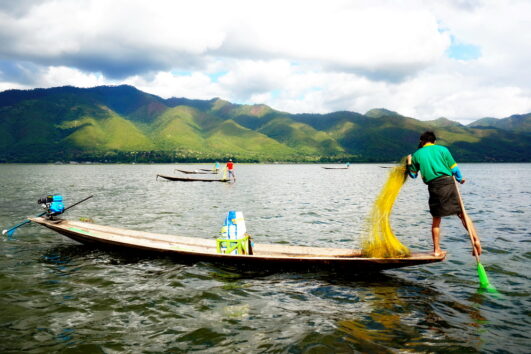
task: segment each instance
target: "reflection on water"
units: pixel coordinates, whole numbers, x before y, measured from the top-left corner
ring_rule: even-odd
[[[95,249],[74,242],[39,226],[25,226],[16,232],[14,241],[0,241],[0,323],[4,340],[0,342],[1,352],[76,350],[80,352],[178,352],[199,351],[222,352],[399,352],[526,352],[529,344],[529,248],[530,164],[462,164],[468,182],[462,188],[465,203],[483,241],[485,253],[481,260],[500,295],[481,293],[467,235],[457,218],[442,221],[442,245],[450,254],[442,263],[372,274],[356,275],[330,272],[282,273],[266,269],[247,271],[204,263],[184,264],[177,259]],[[173,174],[174,165],[92,165],[88,166],[0,165],[0,183],[3,187],[0,220],[3,229],[39,212],[35,200],[48,192],[64,194],[67,205],[93,193],[95,198],[67,212],[69,218],[89,217],[97,223],[186,236],[216,237],[228,209],[244,211],[247,227],[256,242],[319,246],[358,247],[362,225],[388,172],[373,165],[352,165],[349,170],[325,170],[316,165],[237,165],[237,184],[186,183],[155,181],[156,173]],[[432,249],[426,187],[418,181],[407,181],[396,202],[391,223],[398,238],[414,251]],[[182,165],[182,169],[206,167]]]
[[[368,287],[366,300],[369,304],[369,308],[360,319],[344,320],[338,322],[338,329],[346,334],[345,339],[353,343],[357,350],[370,352],[406,348],[415,352],[436,351],[444,352],[451,351],[476,351],[481,349],[481,337],[474,333],[464,334],[459,328],[466,327],[477,327],[481,320],[485,324],[485,320],[477,309],[446,299],[444,295],[428,288],[422,288],[407,282],[400,282],[389,286]],[[446,306],[438,310],[431,305],[434,299]],[[454,320],[450,322],[446,319],[450,317]],[[447,316],[440,315],[441,311]]]

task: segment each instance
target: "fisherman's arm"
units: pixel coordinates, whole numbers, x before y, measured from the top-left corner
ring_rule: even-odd
[[[417,178],[418,174],[418,171],[415,171],[413,166],[412,163],[412,156],[410,153],[407,157],[407,159],[406,168],[409,176],[414,179]]]
[[[465,179],[464,179],[460,170],[457,164],[457,163],[448,149],[446,149],[443,155],[443,158],[447,165],[451,171],[453,176],[455,176],[455,179],[461,184],[465,183]]]
[[[464,184],[465,183],[465,179],[464,179],[460,170],[456,162],[451,168],[452,175],[456,177],[455,178],[460,184]]]

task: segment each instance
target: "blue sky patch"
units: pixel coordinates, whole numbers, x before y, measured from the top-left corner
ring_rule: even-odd
[[[177,76],[190,76],[193,74],[189,71],[177,70],[172,70],[171,73],[172,75]]]
[[[275,89],[271,91],[270,92],[271,98],[274,99],[278,98],[282,92],[281,91],[280,89]]]
[[[207,74],[210,78],[212,82],[218,82],[218,79],[223,76],[227,74],[229,72],[225,71],[219,71],[221,72],[209,73]]]
[[[463,43],[459,41],[453,36],[451,36],[451,44],[446,53],[450,58],[458,60],[473,60],[478,59],[481,55],[481,51],[480,47],[475,45]]]

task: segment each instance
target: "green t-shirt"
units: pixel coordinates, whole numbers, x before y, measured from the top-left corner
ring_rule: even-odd
[[[416,151],[412,156],[412,164],[410,167],[410,171],[416,173],[420,171],[423,181],[426,183],[439,177],[444,176],[452,176],[451,169],[458,165],[447,148],[443,146],[428,143]]]

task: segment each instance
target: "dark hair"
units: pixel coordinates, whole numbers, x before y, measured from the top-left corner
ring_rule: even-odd
[[[436,137],[433,131],[427,131],[420,135],[420,137],[419,148],[423,147],[426,143],[433,143],[436,141]]]

